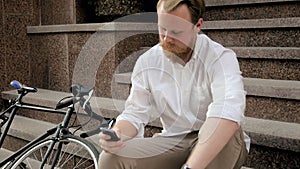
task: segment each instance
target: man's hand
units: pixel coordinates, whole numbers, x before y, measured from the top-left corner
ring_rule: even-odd
[[[118,141],[109,141],[111,138],[111,136],[107,134],[105,134],[102,132],[100,132],[99,137],[100,139],[99,140],[101,147],[105,152],[110,153],[115,153],[117,152],[125,146],[125,144],[121,139]],[[119,138],[122,138],[120,137],[121,135],[120,131],[116,130],[114,130]]]
[[[110,153],[116,153],[125,146],[125,141],[130,140],[128,139],[134,138],[137,134],[137,129],[129,122],[124,120],[120,120],[119,122],[118,120],[112,129],[112,131],[113,129],[120,140],[118,141],[109,141],[111,138],[111,136],[102,132],[100,132],[99,136],[100,140],[99,141],[102,148],[105,152]]]

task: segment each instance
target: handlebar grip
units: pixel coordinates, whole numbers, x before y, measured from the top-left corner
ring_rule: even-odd
[[[55,109],[60,109],[71,105],[72,103],[73,105],[73,98],[69,98],[69,99],[64,100],[66,101],[60,102],[57,104]]]
[[[70,88],[70,90],[73,94],[75,97],[81,97],[87,95],[89,95],[89,93],[92,89],[93,91],[93,88],[86,88],[83,86],[79,84],[72,84]]]
[[[97,128],[97,129],[83,133],[80,134],[81,139],[82,138],[86,138],[90,136],[92,136],[96,134],[100,133],[101,129],[100,131],[100,128]]]

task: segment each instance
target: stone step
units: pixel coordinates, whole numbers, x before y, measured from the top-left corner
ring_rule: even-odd
[[[247,92],[247,105],[245,115],[251,117],[273,120],[280,121],[289,122],[300,123],[299,104],[299,86],[300,88],[299,81],[291,81],[279,80],[265,79],[245,78],[245,88]],[[66,96],[70,95],[69,93],[47,90],[43,89],[39,89],[37,93],[32,94],[28,94],[24,99],[25,102],[37,104],[49,107],[55,107],[57,101]],[[121,74],[117,74],[115,78],[116,83],[119,83],[113,89],[113,98],[118,99],[124,100],[128,97],[130,88],[130,73],[125,73]],[[24,110],[20,110],[18,113],[24,116],[29,117],[50,121],[54,123],[58,123],[63,119],[62,115],[58,115],[49,113],[46,117],[42,112]],[[5,101],[16,97],[18,93],[14,90],[2,92],[2,97]],[[115,104],[119,106],[119,112],[123,111],[123,102],[119,104]],[[96,105],[102,102],[106,103],[104,98],[95,105]],[[99,107],[99,112],[101,107]],[[111,105],[112,107],[115,105]]]
[[[230,20],[210,21],[204,22],[203,26],[203,30],[231,30],[242,29],[240,30],[247,29],[268,29],[289,28],[298,28],[300,27],[300,23],[299,19],[300,17],[291,17],[289,18],[280,18],[260,19],[254,19],[234,20]]]
[[[3,147],[10,150],[15,151],[19,149],[24,146],[27,142],[29,142],[33,140],[42,134],[44,134],[47,130],[51,129],[57,125],[57,124],[46,121],[30,118],[18,115],[16,115],[10,128],[7,136],[8,140],[13,137],[12,141],[6,142],[5,140]],[[11,142],[18,140],[23,140],[21,141],[26,143],[24,144],[25,143],[19,144],[12,144]],[[81,130],[77,130],[75,135],[78,135],[84,131]],[[92,141],[92,139],[96,140],[94,136],[86,139]],[[70,131],[72,132],[77,128],[70,128]],[[96,144],[94,145],[98,148],[99,148]]]
[[[300,81],[279,80],[266,79],[250,78],[244,78],[245,90],[247,91],[248,95],[260,96],[278,98],[291,99],[300,100]]]
[[[244,78],[245,90],[246,90],[248,95],[260,96],[269,97],[281,98],[292,99],[300,100],[300,81],[280,80],[265,79],[251,78]],[[115,81],[116,83],[127,84],[131,84],[131,72],[117,74],[115,74]]]
[[[245,46],[258,47],[274,47],[278,46],[285,47],[300,47],[300,42],[298,41],[300,33],[299,34],[300,21],[299,17],[294,17],[290,18],[283,18],[261,19],[233,20],[211,21],[204,22],[202,29],[204,33],[208,34],[211,38],[219,42],[225,46],[232,46],[241,47]],[[80,24],[66,25],[55,25],[33,26],[27,26],[27,34],[54,33],[59,33],[66,32],[70,33],[75,32],[93,32],[97,31],[102,33],[114,31],[117,32],[139,32],[140,34],[145,33],[157,33],[157,24],[155,23],[117,23]],[[113,33],[111,36],[115,36]]]
[[[207,20],[231,20],[250,19],[273,18],[299,17],[300,13],[298,9],[300,4],[300,2],[296,0],[242,0],[244,1],[236,0],[225,1],[215,0],[206,0],[206,11],[204,19]]]
[[[13,154],[13,152],[9,150],[2,148],[0,150],[0,161],[2,161],[8,157],[9,156]]]
[[[277,121],[264,120],[246,117],[243,127],[246,133],[251,137],[252,141],[252,146],[260,146],[274,148],[282,150],[280,151],[285,151],[300,152],[300,133],[299,135],[300,124],[293,123],[275,122]],[[9,132],[9,135],[16,138],[29,141],[38,136],[39,134],[44,132],[43,128],[38,127],[28,128],[23,126],[42,126],[49,123],[42,121],[28,118],[20,116],[16,116],[16,118],[11,128],[11,132]],[[253,155],[250,152],[249,159],[254,159]]]
[[[226,46],[231,46],[242,47],[246,46],[253,47],[273,47],[277,46],[286,47],[300,47],[299,36],[299,29],[300,21],[299,17],[294,17],[292,18],[283,18],[261,19],[234,20],[212,21],[208,21],[204,23],[202,30],[206,34],[212,39]]]
[[[246,117],[244,125],[245,131],[252,133],[254,140],[258,142],[256,144],[273,147],[280,148],[300,152],[299,142],[300,140],[300,124],[298,123],[293,123],[283,122],[271,120],[259,119],[250,117]],[[18,136],[18,138],[25,140],[31,140],[41,134],[48,129],[53,127],[55,125],[53,123],[42,121],[21,116],[16,116],[9,132],[8,135]],[[103,114],[101,115],[112,118],[115,117],[124,110],[125,100],[117,100],[109,98],[96,97],[92,102],[93,110],[101,109]],[[156,120],[150,123],[150,125],[158,127],[162,127],[159,120]],[[34,100],[33,98],[30,103],[40,103],[38,98],[36,96]],[[44,90],[44,94],[51,93],[51,90]],[[284,144],[288,141],[289,142],[294,144]],[[265,135],[269,137],[261,137]],[[64,95],[64,93],[61,94]]]
[[[278,158],[293,159],[289,164],[283,164],[286,166],[296,166],[298,158],[297,155],[300,151],[299,140],[299,123],[293,123],[270,120],[259,119],[257,118],[246,117],[243,125],[246,132],[252,137],[252,150],[251,148],[249,159],[246,166],[250,166],[256,168],[264,168],[267,166],[259,166],[258,164],[262,163],[262,165],[268,164],[277,165]],[[99,112],[100,109],[103,116],[112,118],[117,116],[124,108],[125,101],[108,98],[97,97],[92,101],[93,111]],[[38,89],[40,91],[34,94],[30,94],[24,98],[24,102],[29,102],[35,104],[42,104],[45,106],[53,106],[56,104],[56,100],[60,100],[62,97],[71,95],[70,93],[60,92],[42,89]],[[29,120],[23,120],[27,117],[20,117],[21,124],[18,129],[11,131],[11,134],[17,135],[24,139],[31,139],[35,137],[31,133],[40,133],[36,131],[34,132],[19,132],[24,128],[26,121],[33,125],[33,121],[37,121],[41,123],[39,120],[27,119]],[[12,98],[17,95],[15,90],[11,91],[3,92],[2,96],[6,99]],[[160,127],[161,125],[159,121],[155,120],[149,125]],[[35,127],[35,129],[43,129],[40,127]],[[254,162],[261,159],[260,163]],[[46,97],[51,95],[53,98]],[[39,126],[38,124],[33,126]]]
[[[3,160],[7,157],[13,154],[13,152],[6,149],[0,149],[0,162]],[[244,167],[244,166],[240,169],[252,169],[248,167]]]
[[[233,50],[236,54],[239,59],[267,59],[274,60],[278,59],[293,60],[300,60],[300,47],[226,47]],[[137,52],[136,53],[141,55],[142,54],[151,48],[152,47],[143,47]]]
[[[300,81],[284,80],[263,79],[257,78],[244,78],[245,91],[247,91],[246,108],[245,115],[251,117],[273,120],[280,121],[289,122],[300,123],[299,105],[300,88]],[[125,99],[129,96],[131,80],[130,82],[131,72],[127,73],[121,73],[115,75],[115,86],[112,91],[113,91],[113,97],[120,99]]]
[[[290,80],[300,81],[300,69],[299,71],[300,64],[300,48],[296,47],[227,47],[235,51],[239,60],[240,68],[243,73],[243,77],[256,78],[267,79]],[[142,47],[137,51],[132,53],[118,65],[118,72],[128,72],[132,71],[135,63],[139,56],[151,47]]]
[[[240,5],[261,4],[267,3],[272,4],[287,2],[298,2],[298,0],[242,0],[244,1],[236,0],[225,1],[219,0],[205,0],[205,3],[207,7],[222,6]]]
[[[23,130],[19,130],[17,133],[12,133],[12,135],[7,137],[14,137],[18,139],[14,140],[16,142],[11,142],[7,144],[8,148],[12,148],[11,147],[8,146],[14,144],[18,144],[19,143],[15,143],[19,141],[19,139],[28,138],[33,137],[31,136],[37,137],[36,133],[34,134],[30,134],[30,132],[35,131],[38,133],[42,132],[42,130],[38,129],[41,131],[32,130],[32,129],[27,132],[26,133],[24,128]],[[1,148],[0,151],[0,162],[10,156],[13,155],[14,152],[4,148]],[[35,159],[28,158],[27,160],[31,161],[30,162],[30,166],[33,168],[39,168],[41,161],[39,161]],[[35,120],[33,124],[34,124],[38,126],[42,125],[40,123],[44,124],[44,122]],[[25,119],[25,122],[24,125],[29,125],[34,121]],[[21,119],[24,120],[22,117],[16,116],[17,122],[18,123],[22,123],[24,122],[19,120]],[[16,129],[14,125],[11,129],[16,131]],[[27,139],[26,142],[28,142],[32,140],[33,139]],[[47,164],[45,168],[50,168],[49,164],[48,166]],[[85,155],[83,154],[78,154],[83,156]],[[70,150],[66,151],[66,152],[70,152]],[[31,135],[28,137],[26,136]],[[14,150],[16,147],[13,148]],[[21,148],[22,147],[17,147],[19,148]],[[29,122],[31,123],[28,123]]]
[[[4,148],[0,148],[0,162],[4,161],[5,159],[13,154],[13,151],[8,150]],[[1,169],[4,169],[6,166],[7,165],[9,164],[5,164]]]

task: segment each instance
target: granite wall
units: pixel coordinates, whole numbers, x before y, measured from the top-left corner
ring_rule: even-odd
[[[82,47],[93,32],[76,32],[70,33],[66,32],[60,33],[32,34],[28,34],[27,29],[28,26],[59,25],[82,23],[88,21],[86,18],[90,15],[84,12],[91,9],[85,5],[86,0],[0,0],[0,51],[0,91],[13,89],[9,86],[9,82],[16,79],[26,84],[38,87],[64,91],[68,91],[68,87],[72,80],[73,70],[76,59]],[[110,64],[106,63],[101,66],[103,70],[98,72],[99,80],[95,83],[102,84],[107,84],[100,87],[99,93],[103,93],[103,90],[107,91],[105,95],[109,95],[108,83],[110,83],[115,66],[114,65],[121,61],[128,52],[133,52],[129,50],[128,42],[135,42],[133,50],[140,46],[147,46],[152,45],[158,41],[156,40],[146,43],[136,44],[144,37],[132,37],[131,39],[122,42],[109,54],[114,56],[108,58]],[[157,0],[148,1],[143,4],[143,11],[153,11]],[[121,9],[117,15],[122,14],[126,14],[127,8]],[[115,52],[120,54],[117,59],[114,58]],[[133,13],[139,11],[130,11]],[[137,3],[141,6],[141,2]]]
[[[27,26],[51,24],[68,24],[75,23],[74,6],[74,0],[51,0],[46,1],[38,0],[1,0],[0,3],[0,41],[0,48],[1,52],[0,55],[0,74],[1,78],[0,83],[0,91],[9,89],[8,84],[12,79],[17,79],[24,83],[30,83],[31,75],[30,67],[34,65],[29,63],[36,58],[30,57],[30,38],[27,34]],[[42,58],[46,51],[38,49],[37,50],[42,53],[38,56]]]
[[[41,12],[40,19],[41,25],[47,25],[66,24],[75,24],[76,22],[76,15],[75,0],[39,0],[40,2],[40,8]]]
[[[127,56],[145,46],[151,46],[157,43],[158,38],[156,34],[151,33],[131,36],[132,32],[120,31],[113,32],[109,31],[97,32],[91,31],[75,32],[65,32],[56,34],[50,33],[37,33],[29,34],[30,40],[30,62],[31,66],[29,70],[31,71],[30,81],[31,85],[41,88],[50,89],[58,91],[69,91],[70,84],[75,83],[80,83],[87,86],[91,86],[95,85],[97,95],[100,96],[111,97],[111,88],[113,76],[118,66]],[[102,43],[117,43],[112,48],[108,49],[103,58],[98,57],[102,51]],[[85,58],[87,60],[81,61],[81,67],[75,67],[75,64],[78,64],[78,57]],[[123,36],[128,37],[118,42],[116,42],[117,36],[119,38]],[[95,81],[92,81],[94,75],[90,75],[91,71],[95,71]],[[64,28],[57,26],[57,31]],[[96,65],[97,69],[93,70]],[[90,72],[86,74],[85,72]]]
[[[8,85],[10,81],[16,79],[26,83],[30,82],[29,61],[29,39],[27,35],[26,26],[31,25],[39,25],[39,18],[38,20],[39,12],[39,0],[0,0],[0,39],[0,89],[1,91],[5,90],[10,89]]]
[[[15,79],[27,84],[31,84],[31,80],[36,81],[39,83],[46,83],[45,79],[47,79],[46,69],[39,73],[41,74],[39,79],[35,78],[35,73],[39,70],[35,68],[37,63],[41,68],[43,64],[48,61],[45,54],[51,49],[46,47],[43,50],[43,43],[38,43],[41,41],[37,39],[32,40],[27,34],[27,26],[31,26],[53,24],[70,24],[75,23],[75,6],[74,8],[75,1],[71,0],[0,0],[0,74],[0,91],[13,89],[9,86],[9,82]],[[31,56],[32,50],[40,53],[36,56]],[[65,60],[57,59],[55,64],[63,64],[59,61],[67,61]],[[51,81],[51,85],[56,86],[57,81]],[[57,41],[54,37],[52,41]],[[64,51],[59,51],[63,53]]]
[[[155,12],[156,10],[156,5],[158,1],[159,0],[133,0],[129,1],[119,0],[76,0],[75,4],[76,8],[76,22],[79,23],[90,23],[109,22],[117,19],[121,17],[126,15],[139,13],[144,12]]]

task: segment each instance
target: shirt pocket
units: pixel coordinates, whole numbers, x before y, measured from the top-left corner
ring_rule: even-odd
[[[206,118],[206,112],[207,114],[209,104],[212,102],[212,98],[208,88],[204,87],[200,87],[198,86],[196,87],[192,87],[191,93],[190,96],[190,107],[192,112],[201,120],[205,120]]]

